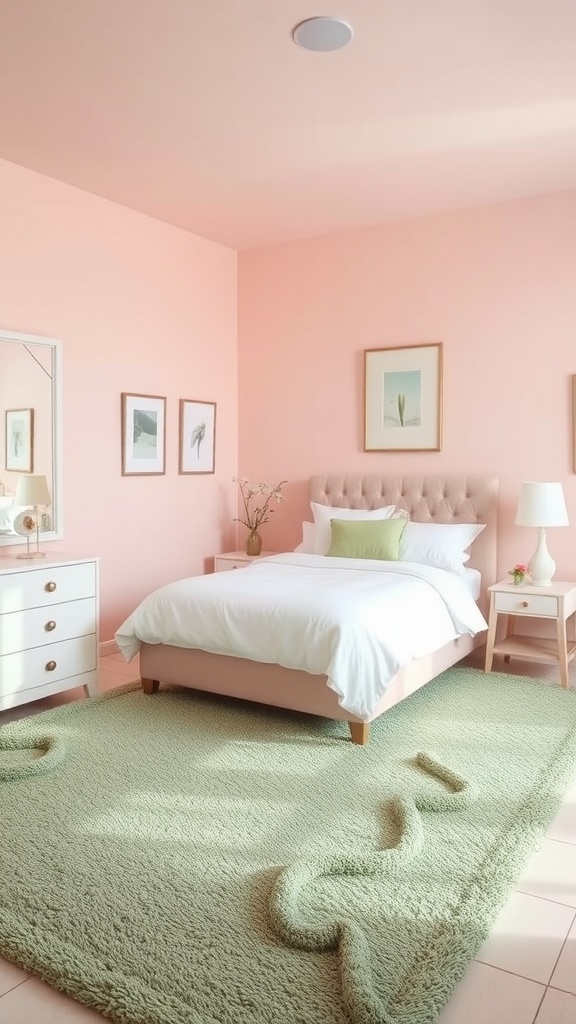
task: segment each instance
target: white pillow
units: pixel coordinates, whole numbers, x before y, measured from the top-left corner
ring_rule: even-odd
[[[442,524],[409,522],[404,530],[400,543],[399,555],[400,560],[426,564],[455,573],[462,574],[465,570],[465,564],[470,557],[466,550],[485,527],[485,524]]]
[[[302,521],[302,530],[303,540],[294,550],[295,552],[302,553],[314,553],[315,527],[313,523],[306,521]]]
[[[310,505],[314,518],[315,533],[314,546],[314,554],[327,555],[331,542],[331,519],[348,520],[380,520],[390,518],[395,511],[396,506],[392,505],[373,510],[352,509],[326,506],[312,501]]]

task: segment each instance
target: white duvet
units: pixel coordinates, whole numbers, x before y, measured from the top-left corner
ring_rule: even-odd
[[[117,644],[128,661],[138,652],[141,642],[200,649],[213,653],[244,658],[327,676],[329,686],[337,693],[341,707],[364,720],[371,716],[397,671],[412,660],[428,654],[462,634],[474,635],[488,627],[461,576],[418,564],[288,553],[260,559],[244,569],[183,579],[154,591],[137,607],[116,633]]]

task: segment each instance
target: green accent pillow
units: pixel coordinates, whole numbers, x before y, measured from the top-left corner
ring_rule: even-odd
[[[399,560],[399,551],[401,538],[408,521],[406,517],[380,520],[351,521],[331,519],[331,544],[327,556],[389,560]]]

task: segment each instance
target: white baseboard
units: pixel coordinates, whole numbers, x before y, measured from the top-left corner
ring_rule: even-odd
[[[103,657],[119,653],[119,649],[117,644],[115,640],[109,640],[111,641],[102,642],[100,645],[100,657]]]

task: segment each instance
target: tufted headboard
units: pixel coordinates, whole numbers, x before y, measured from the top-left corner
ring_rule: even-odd
[[[392,504],[404,509],[413,521],[445,523],[485,523],[486,527],[472,545],[469,566],[482,572],[483,590],[497,580],[497,526],[498,478],[489,476],[468,476],[376,475],[331,474],[311,476],[310,481],[310,497],[312,501],[337,507],[373,509]]]

